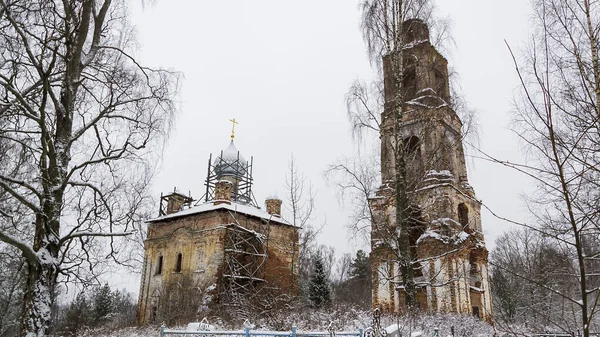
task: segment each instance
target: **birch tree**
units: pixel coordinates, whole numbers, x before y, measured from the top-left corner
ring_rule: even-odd
[[[517,100],[514,127],[527,149],[527,161],[523,163],[502,163],[530,176],[537,191],[527,199],[533,222],[520,224],[543,234],[562,252],[568,254],[572,262],[572,268],[567,275],[576,286],[571,292],[531,281],[535,286],[542,287],[561,297],[575,307],[578,327],[585,337],[589,337],[600,302],[597,263],[600,253],[594,245],[586,245],[586,241],[593,242],[600,234],[600,110],[598,105],[600,97],[600,63],[598,57],[598,40],[600,32],[600,2],[595,0],[533,0],[535,31],[524,57],[517,59],[514,54],[516,70],[521,82],[521,93]],[[560,327],[567,331],[568,325]]]
[[[573,270],[573,264],[570,256],[562,252],[555,242],[541,233],[527,228],[518,228],[504,234],[496,240],[496,247],[492,253],[490,259],[491,268],[496,320],[500,329],[507,329],[509,325],[518,324],[526,324],[535,332],[545,331],[560,328],[565,332],[577,330],[577,320],[574,314],[576,307],[570,301],[566,301],[554,291],[559,291],[564,294],[573,294],[576,287],[576,282],[570,275]]]
[[[289,172],[286,178],[285,186],[287,203],[286,202],[285,207],[289,213],[290,220],[293,225],[300,228],[300,232],[298,245],[298,262],[297,271],[292,270],[292,277],[297,274],[299,279],[291,281],[297,283],[301,293],[306,293],[309,280],[311,267],[313,263],[313,255],[318,249],[317,237],[325,224],[321,224],[318,228],[313,223],[314,219],[315,199],[315,194],[312,189],[312,185],[299,170],[293,154],[288,163]]]
[[[147,186],[152,171],[151,156],[160,147],[169,127],[174,109],[173,98],[177,84],[177,75],[172,72],[143,66],[135,60],[131,46],[135,45],[131,28],[127,21],[126,2],[117,0],[50,1],[36,0],[0,0],[0,154],[0,197],[5,196],[9,201],[0,205],[0,240],[20,251],[27,264],[27,277],[21,325],[21,336],[44,336],[49,328],[54,289],[59,280],[85,280],[97,274],[96,266],[105,260],[123,261],[124,247],[120,238],[131,233],[139,219],[138,214],[148,201]]]
[[[391,185],[395,188],[396,216],[395,231],[398,239],[397,254],[399,259],[401,276],[406,295],[407,306],[411,307],[415,304],[416,298],[411,262],[414,258],[409,247],[408,222],[411,216],[410,205],[407,192],[408,188],[403,142],[403,136],[399,126],[403,116],[403,106],[404,101],[402,84],[404,76],[404,59],[403,55],[405,43],[403,23],[408,19],[417,18],[428,18],[431,12],[432,6],[431,2],[426,0],[366,0],[361,3],[363,37],[367,45],[367,51],[372,63],[376,64],[378,69],[382,69],[381,64],[384,56],[390,58],[391,71],[395,84],[393,102],[384,102],[384,106],[391,104],[393,107],[390,114],[382,114],[381,121],[377,123],[380,128],[391,128],[393,136],[392,146],[395,176]],[[371,113],[372,117],[367,121],[377,121],[377,113]],[[369,124],[365,123],[364,125],[359,125],[358,130]],[[357,90],[356,85],[351,90]]]
[[[393,172],[393,177],[387,177],[381,182],[394,190],[395,206],[395,223],[389,224],[384,233],[400,267],[400,288],[404,289],[407,306],[411,309],[416,303],[416,290],[414,278],[415,257],[411,247],[411,223],[420,222],[415,217],[416,212],[408,196],[418,178],[406,162],[414,160],[410,156],[401,126],[407,101],[412,98],[405,97],[404,80],[409,74],[406,68],[414,55],[405,55],[410,39],[411,22],[425,22],[431,30],[430,43],[439,49],[447,38],[447,21],[434,18],[434,9],[433,0],[363,0],[360,5],[362,16],[361,26],[371,63],[378,72],[377,80],[368,86],[360,81],[354,82],[347,96],[348,116],[351,121],[355,138],[361,138],[363,131],[391,134],[388,145],[382,142],[382,152],[389,145],[389,154],[392,158],[391,169],[381,166],[382,172],[386,171]],[[341,190],[354,191],[369,197],[372,183],[364,179],[356,179],[363,174],[362,164],[347,165],[347,161],[332,165],[329,171],[335,171],[344,177],[336,183]],[[360,226],[368,228],[373,219],[371,211],[363,208]],[[384,95],[383,76],[383,62],[387,62],[386,79],[386,90],[391,90],[391,94]],[[390,281],[398,279],[398,275],[386,275]],[[393,84],[393,88],[387,88],[387,84]],[[351,183],[344,184],[344,180]]]

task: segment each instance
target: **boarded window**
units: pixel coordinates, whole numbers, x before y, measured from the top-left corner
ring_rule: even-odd
[[[158,275],[162,274],[163,261],[163,257],[162,255],[158,257],[158,259],[156,271],[156,275]]]
[[[175,272],[181,272],[182,268],[182,253],[178,253],[176,263]]]

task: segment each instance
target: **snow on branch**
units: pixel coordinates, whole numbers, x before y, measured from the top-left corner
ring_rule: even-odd
[[[12,236],[6,232],[0,231],[0,240],[5,242],[19,249],[23,254],[23,255],[27,260],[30,265],[34,265],[40,262],[39,256],[37,254],[30,245],[17,238]]]
[[[137,231],[133,230],[131,231],[112,233],[103,233],[87,231],[81,231],[72,233],[63,237],[59,241],[59,245],[63,244],[67,241],[77,238],[84,237],[119,237],[128,236],[136,233]]]
[[[24,196],[9,186],[5,181],[17,184],[24,187],[33,192],[36,196],[40,197],[39,193],[31,186],[22,181],[15,180],[4,176],[0,175],[0,186],[4,189],[16,199],[24,205],[31,209],[34,212],[39,213],[42,211],[38,207],[31,202]]]

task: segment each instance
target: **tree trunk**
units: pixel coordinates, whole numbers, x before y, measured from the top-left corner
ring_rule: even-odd
[[[50,260],[43,263],[28,265],[28,275],[26,289],[24,299],[21,329],[21,337],[28,337],[43,336],[47,335],[51,319],[51,311],[54,299],[54,291],[56,283],[57,274],[55,265]]]
[[[413,258],[411,254],[408,226],[409,214],[410,206],[407,193],[406,166],[404,152],[403,136],[401,128],[401,124],[403,117],[404,94],[403,89],[404,67],[402,43],[402,34],[399,35],[396,42],[397,50],[392,53],[392,72],[395,77],[395,93],[393,117],[394,146],[395,172],[396,216],[396,231],[398,238],[398,253],[407,309],[410,310],[414,307],[416,300],[412,264]]]
[[[588,34],[591,51],[593,69],[594,87],[595,96],[596,101],[594,105],[596,109],[597,118],[600,125],[600,109],[598,105],[600,102],[600,62],[597,48],[596,33],[593,26],[591,9],[589,0],[584,1],[585,9],[585,14],[587,21],[587,26]]]

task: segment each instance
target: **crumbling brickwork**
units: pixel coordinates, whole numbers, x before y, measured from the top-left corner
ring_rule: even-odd
[[[406,310],[405,295],[400,269],[398,244],[396,224],[394,132],[400,132],[403,143],[406,172],[407,192],[411,206],[411,222],[405,225],[409,234],[417,302],[420,310],[428,312],[444,312],[467,313],[491,321],[492,309],[487,258],[488,254],[482,232],[480,213],[481,206],[468,182],[461,132],[462,123],[452,107],[448,79],[447,60],[430,44],[428,27],[421,20],[409,20],[402,25],[406,47],[402,51],[403,72],[399,75],[390,55],[383,58],[385,104],[381,124],[381,151],[382,185],[370,200],[373,216],[371,243],[372,251],[373,306],[389,312],[400,312]],[[397,126],[394,125],[398,104],[402,104],[402,118]],[[402,90],[402,95],[397,95],[397,90]],[[397,103],[398,96],[404,99]]]
[[[138,305],[138,323],[143,324],[155,322],[157,313],[167,299],[166,288],[172,284],[191,284],[197,289],[210,295],[221,304],[243,296],[262,295],[296,294],[298,275],[299,229],[281,218],[281,199],[267,199],[267,212],[253,205],[236,202],[232,198],[235,179],[217,181],[215,185],[214,200],[188,208],[171,212],[148,222],[148,230]],[[165,197],[168,203],[171,196],[180,197],[176,193]]]

